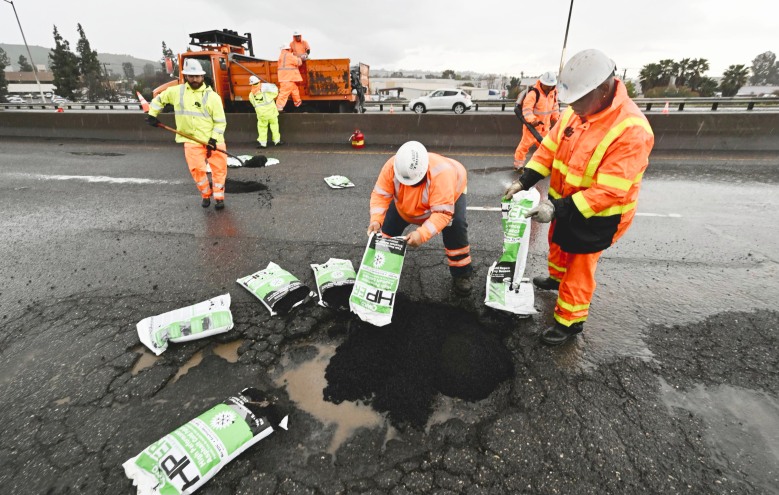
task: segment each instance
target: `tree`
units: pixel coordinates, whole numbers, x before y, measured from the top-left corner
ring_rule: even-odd
[[[97,52],[91,49],[90,44],[80,23],[78,25],[79,40],[77,44],[77,50],[80,56],[79,70],[86,90],[86,95],[89,101],[96,101],[109,97],[111,92],[106,80],[107,79],[103,73],[103,69],[99,61]]]
[[[776,56],[772,51],[768,51],[754,57],[751,69],[753,75],[750,79],[750,83],[754,85],[764,85],[779,84],[779,65],[776,61]]]
[[[519,92],[519,86],[522,79],[515,77],[511,77],[506,87],[506,92],[507,98],[515,100],[518,96]]]
[[[441,78],[444,79],[458,79],[458,78],[454,70],[448,69],[442,72]]]
[[[395,71],[391,73],[390,77],[393,78],[401,78],[405,77],[402,71]]]
[[[625,86],[629,97],[634,99],[637,95],[637,93],[635,85],[632,81],[625,81]]]
[[[24,55],[20,55],[18,60],[19,70],[21,72],[33,72],[34,70],[33,66],[29,63],[27,59]]]
[[[55,24],[53,32],[55,43],[55,47],[49,55],[49,65],[53,74],[53,83],[57,90],[57,94],[66,98],[75,99],[75,92],[79,87],[79,59],[70,49],[69,41],[63,39],[59,33]]]
[[[743,63],[738,65],[730,65],[728,69],[723,74],[723,78],[720,84],[720,89],[723,96],[735,96],[740,88],[744,86],[748,80],[749,74],[749,70]]]
[[[643,93],[647,93],[651,89],[661,85],[662,73],[662,69],[660,65],[655,63],[651,63],[642,67],[642,68],[639,74],[641,88]]]
[[[710,97],[714,96],[717,89],[718,85],[717,81],[712,78],[708,77],[702,77],[698,86],[698,90],[699,96],[704,97]]]
[[[6,52],[0,47],[0,101],[6,102],[8,83],[8,81],[5,76],[5,69],[10,63],[9,57],[8,57]]]

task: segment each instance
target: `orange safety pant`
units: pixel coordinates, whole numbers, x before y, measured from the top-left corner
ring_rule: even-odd
[[[295,107],[299,107],[302,103],[298,87],[296,82],[288,81],[280,82],[280,91],[276,101],[278,111],[283,111],[283,110],[290,95],[291,94]]]
[[[192,176],[200,193],[203,198],[209,198],[212,194],[206,170],[206,165],[210,166],[212,172],[213,190],[213,196],[215,200],[224,200],[225,185],[227,173],[227,162],[226,155],[223,153],[212,151],[210,157],[207,156],[207,148],[202,145],[194,143],[184,143],[185,158]],[[217,148],[225,151],[227,146],[223,143],[218,143]]]
[[[514,158],[514,169],[516,170],[521,169],[524,165],[526,156],[530,148],[539,144],[537,140],[527,128],[527,127],[523,122],[522,127],[523,130],[521,139],[515,151]],[[535,128],[544,137],[548,131],[543,124]]]
[[[554,317],[556,321],[567,327],[579,322],[584,322],[588,316],[590,303],[596,287],[595,274],[598,261],[603,251],[593,253],[581,254],[569,253],[562,250],[558,244],[552,242],[554,227],[554,222],[549,230],[549,245],[548,268],[550,277],[560,282],[558,297],[554,311]]]

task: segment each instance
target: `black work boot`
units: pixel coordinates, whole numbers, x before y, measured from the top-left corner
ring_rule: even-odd
[[[549,277],[538,276],[533,278],[533,284],[540,289],[547,290],[559,290],[560,282]]]
[[[210,202],[210,197],[205,197],[207,198],[202,198],[201,205],[204,208],[206,208],[210,206],[211,200]]]
[[[282,140],[278,140],[280,141],[274,142],[274,146],[282,146],[286,144],[286,142]]]
[[[455,293],[460,296],[466,296],[471,293],[473,288],[471,280],[471,275],[467,275],[465,276],[457,277],[453,278],[453,289]]]
[[[224,202],[224,200],[218,199],[215,204],[215,209],[219,210],[224,208],[225,207]]]
[[[256,147],[256,148],[261,149],[266,149],[268,144],[258,143]]]
[[[541,335],[540,339],[545,344],[553,346],[560,345],[574,338],[583,331],[583,322],[576,323],[568,327],[567,327],[557,322],[554,325],[546,329]]]

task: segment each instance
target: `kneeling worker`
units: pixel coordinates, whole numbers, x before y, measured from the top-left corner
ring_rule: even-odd
[[[396,154],[386,162],[381,171],[371,196],[368,234],[377,233],[392,237],[399,236],[409,224],[419,225],[406,238],[408,246],[418,247],[440,232],[442,236],[450,272],[453,278],[455,292],[459,295],[467,295],[472,291],[471,276],[473,270],[467,231],[466,210],[467,174],[463,165],[456,161],[434,153],[429,153],[420,142],[410,141],[402,145]]]
[[[541,289],[560,290],[554,311],[555,324],[543,332],[540,339],[548,345],[558,345],[576,337],[583,329],[595,287],[595,272],[600,255],[627,231],[634,217],[642,179],[654,141],[653,132],[645,116],[628,95],[624,83],[614,76],[615,66],[611,59],[598,50],[585,50],[573,56],[560,73],[558,89],[560,101],[569,104],[557,125],[544,139],[525,168],[524,174],[505,191],[506,198],[521,190],[525,190],[550,175],[548,198],[526,214],[543,223],[552,222],[549,231],[548,277],[535,277],[533,283]]]
[[[184,144],[185,157],[191,174],[202,197],[201,205],[205,208],[209,206],[212,192],[206,170],[209,165],[212,171],[213,187],[213,196],[216,201],[215,209],[224,208],[225,183],[227,174],[227,162],[225,154],[213,151],[217,149],[226,150],[224,135],[226,127],[226,120],[221,97],[204,83],[205,71],[196,59],[186,59],[182,71],[187,83],[168,88],[151,101],[147,121],[149,125],[157,127],[160,122],[157,117],[167,103],[172,105],[175,111],[176,129],[208,144],[204,146],[180,135],[176,135],[176,142]]]
[[[273,83],[262,83],[257,76],[251,75],[249,81],[252,86],[249,98],[251,103],[254,108],[257,115],[258,123],[257,127],[258,131],[258,148],[267,148],[268,128],[270,127],[272,137],[274,145],[278,146],[284,144],[280,137],[278,116],[279,114],[276,104],[275,99],[278,94],[278,88]]]

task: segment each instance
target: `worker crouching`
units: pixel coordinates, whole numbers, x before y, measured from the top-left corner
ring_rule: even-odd
[[[418,247],[439,233],[442,234],[449,269],[454,281],[453,288],[458,295],[467,295],[472,291],[471,276],[473,270],[468,239],[466,213],[467,173],[463,165],[452,159],[433,153],[429,153],[420,142],[410,141],[401,146],[396,154],[386,162],[381,171],[371,195],[368,234],[379,232],[388,237],[400,236],[410,223],[419,226],[405,237],[410,247]]]
[[[156,128],[160,122],[157,117],[167,103],[174,107],[177,130],[189,135],[208,145],[204,146],[177,133],[176,142],[184,144],[185,157],[191,174],[202,197],[201,206],[206,207],[210,205],[212,194],[216,202],[215,209],[224,208],[224,199],[227,170],[226,156],[222,153],[212,153],[217,149],[226,150],[224,135],[226,127],[226,118],[220,96],[204,83],[205,72],[197,60],[186,58],[182,72],[187,83],[170,87],[155,97],[150,104],[147,122]],[[207,174],[207,165],[212,169],[213,192]]]
[[[613,61],[599,50],[585,50],[573,56],[561,71],[558,88],[560,101],[569,104],[557,125],[543,140],[527,165],[522,176],[505,191],[505,198],[531,187],[545,177],[550,176],[548,198],[526,214],[540,222],[551,222],[549,233],[548,277],[536,277],[533,281],[538,288],[559,291],[554,311],[555,324],[542,333],[541,340],[548,345],[563,344],[582,332],[596,285],[595,272],[601,253],[627,232],[635,215],[641,182],[654,141],[653,132],[646,118],[628,95],[624,83],[614,76],[615,66]]]

